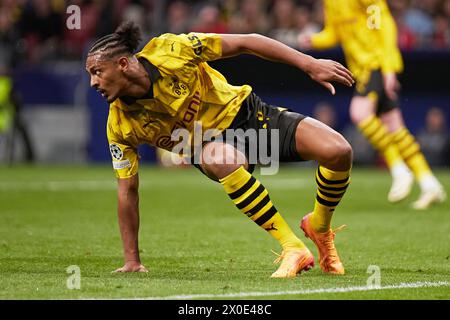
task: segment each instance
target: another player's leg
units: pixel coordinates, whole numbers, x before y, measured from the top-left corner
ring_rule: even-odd
[[[421,188],[421,194],[418,200],[413,203],[413,208],[420,210],[426,209],[434,203],[443,202],[446,198],[445,192],[442,186],[434,175],[428,163],[420,149],[420,146],[417,142],[414,137],[405,126],[400,109],[396,108],[382,115],[382,120],[389,128],[393,134],[394,141],[398,147],[399,153],[413,173]]]
[[[276,272],[271,275],[275,278],[285,278],[294,277],[303,270],[307,270],[313,267],[314,263],[314,257],[304,244],[293,232],[273,204],[265,187],[246,170],[246,159],[243,154],[230,145],[224,143],[212,142],[204,147],[202,153],[202,162],[201,167],[206,174],[214,179],[218,179],[231,199],[237,207],[242,212],[258,225],[265,230],[280,243],[283,249],[281,257],[282,263],[280,267]]]
[[[360,130],[372,145],[384,158],[392,176],[392,184],[388,196],[388,200],[392,202],[397,202],[402,200],[408,196],[411,191],[414,180],[412,175],[404,162],[392,135],[375,112],[376,104],[376,100],[369,96],[365,97],[361,96],[355,96],[352,100],[350,108],[350,114],[352,121]]]
[[[335,231],[331,230],[331,221],[333,213],[344,195],[350,181],[350,172],[352,164],[352,150],[348,142],[337,132],[320,122],[311,118],[307,118],[299,123],[296,133],[296,147],[299,154],[304,160],[316,160],[319,164],[316,174],[317,190],[314,210],[302,219],[301,226],[306,236],[310,238],[316,245],[319,252],[320,266],[323,271],[336,274],[344,274],[345,272],[334,244]]]

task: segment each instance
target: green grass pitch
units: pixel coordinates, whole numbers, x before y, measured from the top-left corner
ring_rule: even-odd
[[[321,272],[316,258],[316,267],[294,279],[271,279],[270,275],[278,267],[272,263],[275,258],[270,249],[280,252],[277,242],[236,209],[218,184],[210,181],[195,169],[173,170],[142,167],[140,174],[141,188],[140,193],[141,215],[140,245],[142,262],[151,270],[148,274],[112,274],[112,270],[122,265],[122,250],[117,221],[115,179],[110,166],[88,167],[0,167],[0,299],[85,299],[189,297],[213,299],[450,299],[450,200],[423,213],[410,209],[410,203],[418,197],[417,185],[407,201],[394,205],[386,201],[390,180],[387,171],[354,169],[350,188],[334,215],[333,227],[347,223],[347,228],[336,236],[336,243],[347,272],[345,276],[332,276]],[[318,258],[311,241],[306,239],[298,227],[300,219],[312,209],[315,195],[314,168],[285,167],[276,176],[261,176],[261,180],[268,189],[275,205],[295,231]],[[366,286],[371,273],[366,273],[370,265],[379,266],[382,290],[350,289]],[[68,290],[66,283],[71,274],[65,271],[71,265],[79,266],[81,274],[80,290]],[[437,171],[437,176],[450,192],[450,171]],[[408,288],[418,283],[428,283],[432,285]]]

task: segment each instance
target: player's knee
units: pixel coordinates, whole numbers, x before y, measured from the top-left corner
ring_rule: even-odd
[[[239,167],[244,166],[246,169],[247,167],[245,160],[234,157],[219,155],[211,155],[203,158],[202,168],[208,175],[213,177],[217,179],[221,179],[227,176],[238,169]]]
[[[353,124],[358,124],[370,117],[374,114],[374,102],[368,98],[364,97],[357,97],[353,99],[353,100],[350,107],[350,118]]]
[[[371,113],[364,111],[366,110],[352,110],[352,112],[350,112],[350,118],[352,122],[353,123],[357,125],[366,119],[371,116]]]
[[[357,125],[359,123],[363,120],[364,120],[360,113],[356,112],[350,112],[350,118],[352,123]]]
[[[331,145],[327,148],[328,150],[327,154],[323,162],[328,168],[340,171],[348,170],[351,166],[353,158],[353,151],[351,146],[341,135],[340,138],[335,140]]]
[[[353,159],[353,151],[351,146],[349,142],[343,138],[341,144],[340,142],[339,151],[340,157],[342,161],[350,167],[352,163]]]
[[[246,156],[233,147],[227,144],[211,143],[206,145],[202,153],[202,168],[209,176],[213,176],[215,178],[220,179],[230,174],[236,170],[243,165],[247,170],[248,166]]]

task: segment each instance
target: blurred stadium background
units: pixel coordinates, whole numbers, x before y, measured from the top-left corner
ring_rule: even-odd
[[[7,164],[30,162],[44,164],[70,164],[105,163],[110,161],[105,132],[108,106],[96,92],[89,88],[89,78],[84,69],[84,55],[95,38],[111,32],[124,20],[134,20],[145,33],[142,46],[153,36],[166,32],[179,33],[192,31],[226,33],[243,33],[256,32],[268,35],[294,47],[298,34],[320,31],[323,21],[321,1],[307,0],[224,0],[210,1],[134,0],[85,0],[75,1],[53,0],[0,0],[0,141],[0,163]],[[425,154],[432,166],[448,166],[450,162],[450,145],[447,124],[450,120],[450,89],[448,77],[450,73],[450,0],[390,0],[391,9],[399,28],[399,44],[403,53],[406,67],[401,79],[403,87],[401,103],[407,125],[420,141]],[[211,63],[228,77],[230,84],[251,84],[255,91],[267,101],[287,106],[299,112],[316,117],[343,133],[355,148],[355,165],[381,166],[382,164],[370,146],[350,123],[348,116],[348,105],[352,91],[339,86],[337,96],[333,97],[299,71],[252,57],[244,56]],[[65,11],[71,3],[81,8],[81,30],[69,30],[65,25],[70,15]],[[342,52],[338,49],[325,52],[309,52],[317,57],[328,57],[343,62]],[[140,152],[145,163],[156,162],[155,150],[144,147]],[[12,104],[4,97],[8,87],[6,80],[11,79],[17,103]]]

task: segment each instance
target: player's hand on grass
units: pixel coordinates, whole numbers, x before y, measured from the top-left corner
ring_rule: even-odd
[[[138,261],[127,261],[124,266],[114,271],[115,273],[130,272],[145,272],[143,273],[149,272],[147,268],[144,266]]]
[[[349,70],[339,63],[335,61],[331,60],[323,59],[313,59],[308,67],[307,72],[311,78],[315,81],[319,83],[330,91],[334,95],[336,91],[334,87],[331,82],[337,82],[350,87],[354,84],[355,81],[352,74]]]
[[[383,83],[386,94],[391,100],[396,100],[398,96],[398,92],[400,89],[400,84],[395,73],[385,73],[387,74],[383,74]]]

